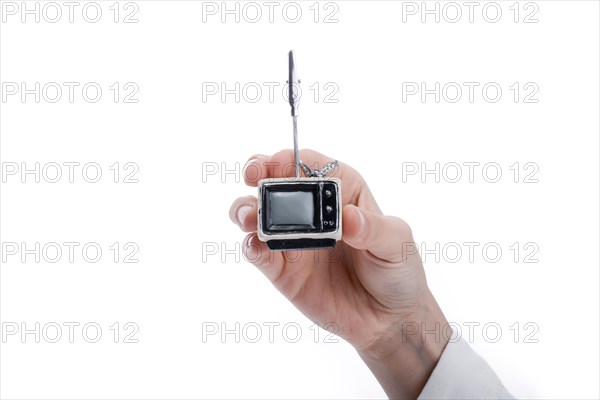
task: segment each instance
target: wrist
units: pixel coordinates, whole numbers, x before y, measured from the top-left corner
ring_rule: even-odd
[[[385,331],[380,334],[378,339],[367,346],[362,348],[356,348],[359,354],[378,380],[390,398],[417,398],[425,385],[442,354],[449,338],[445,331],[448,326],[447,321],[430,291],[427,289],[416,311],[410,315],[402,317]]]

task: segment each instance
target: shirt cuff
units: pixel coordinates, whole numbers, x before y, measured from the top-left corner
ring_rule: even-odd
[[[461,338],[454,342],[449,342],[418,399],[515,399],[512,395],[505,389],[500,380],[488,364],[478,355],[473,351],[466,341]]]

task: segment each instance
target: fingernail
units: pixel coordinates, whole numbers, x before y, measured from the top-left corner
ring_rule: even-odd
[[[252,207],[247,205],[242,205],[237,211],[237,222],[240,227],[243,226],[244,221],[249,212],[251,211]]]
[[[364,216],[358,207],[355,208],[359,217],[359,230],[358,237],[362,237],[365,231],[366,227],[366,222]]]

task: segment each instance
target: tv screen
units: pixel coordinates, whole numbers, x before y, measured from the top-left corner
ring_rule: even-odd
[[[287,226],[299,226],[309,228],[314,228],[314,216],[315,192],[309,191],[299,191],[291,192],[287,191],[283,192],[270,191],[269,196],[270,214],[269,229],[283,228]]]

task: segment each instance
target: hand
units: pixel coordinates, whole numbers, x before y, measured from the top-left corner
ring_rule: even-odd
[[[446,344],[445,340],[425,341],[424,329],[439,329],[447,323],[427,285],[424,270],[409,227],[401,218],[383,215],[366,183],[359,173],[344,163],[339,163],[339,169],[332,175],[342,180],[342,239],[333,250],[305,250],[300,253],[272,252],[257,238],[257,199],[252,196],[238,198],[230,208],[230,217],[244,232],[251,232],[246,238],[242,247],[245,257],[258,267],[281,293],[309,318],[321,326],[331,323],[338,329],[336,333],[353,345],[378,379],[389,397],[416,398],[427,381]],[[252,157],[244,171],[245,183],[255,187],[259,179],[288,177],[294,174],[292,150],[284,150],[270,157],[262,155]],[[333,159],[310,150],[302,150],[299,157],[309,166],[321,168]]]

